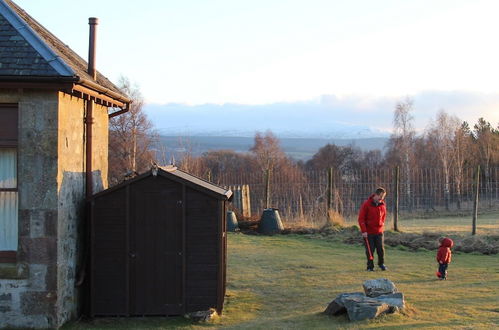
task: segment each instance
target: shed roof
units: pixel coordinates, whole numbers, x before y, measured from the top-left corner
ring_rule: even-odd
[[[135,182],[151,176],[160,176],[179,182],[183,183],[194,189],[211,195],[217,198],[227,200],[232,196],[232,191],[216,185],[212,183],[183,171],[174,166],[167,166],[163,167],[154,167],[150,170],[132,179],[126,181],[120,184],[105,190],[93,195],[94,198],[107,194],[131,184]]]
[[[108,92],[114,98],[120,101],[129,102],[128,97],[121,92],[114,84],[99,72],[95,81],[87,72],[87,62],[83,59],[67,45],[60,40],[11,0],[0,0],[0,81],[22,81],[28,78],[37,78],[43,81],[73,82],[84,85],[90,88]]]

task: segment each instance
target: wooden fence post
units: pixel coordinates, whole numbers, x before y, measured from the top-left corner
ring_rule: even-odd
[[[242,186],[242,202],[243,216],[248,218],[251,217],[251,210],[250,193],[250,189],[248,184],[246,184]]]
[[[399,194],[400,174],[400,167],[396,166],[395,170],[394,187],[394,201],[393,210],[394,214],[393,219],[393,227],[394,231],[399,231],[398,225],[399,211]]]
[[[300,220],[303,220],[304,219],[303,202],[302,198],[302,194],[299,194],[299,201],[298,208],[299,216]]]
[[[331,166],[328,170],[328,179],[327,198],[327,206],[326,215],[329,220],[331,220],[331,213],[333,201],[333,169]]]
[[[479,195],[480,175],[480,165],[478,165],[475,180],[475,192],[473,208],[472,227],[472,235],[476,235],[476,229],[477,221],[478,209]]]
[[[265,175],[265,194],[264,198],[265,198],[264,204],[266,209],[270,207],[270,183],[271,169],[267,169]]]

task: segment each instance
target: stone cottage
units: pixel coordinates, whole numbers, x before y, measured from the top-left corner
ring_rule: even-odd
[[[90,42],[88,63],[10,0],[0,0],[0,327],[58,327],[81,312],[81,284],[85,282],[85,243],[85,198],[107,187],[108,149],[108,119],[127,111],[130,101],[119,89],[95,69],[95,31],[97,19],[90,19]]]

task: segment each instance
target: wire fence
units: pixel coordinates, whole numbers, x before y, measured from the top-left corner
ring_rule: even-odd
[[[393,211],[396,182],[395,168],[385,168],[354,171],[339,171],[332,169],[332,174],[328,174],[329,171],[311,171],[271,172],[268,181],[266,172],[225,173],[209,179],[215,183],[226,186],[249,185],[252,214],[257,215],[267,206],[277,208],[286,218],[315,217],[324,217],[331,208],[346,218],[355,217],[362,202],[378,187],[384,187],[387,191],[386,202],[389,211]],[[446,175],[442,170],[434,168],[426,168],[407,171],[400,170],[399,179],[399,215],[404,216],[425,216],[444,213],[461,214],[470,214],[473,209],[477,176],[477,168],[465,168],[457,175]],[[479,210],[499,210],[499,167],[479,170]]]

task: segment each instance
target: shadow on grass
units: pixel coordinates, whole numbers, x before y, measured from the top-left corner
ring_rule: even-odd
[[[114,329],[118,328],[123,329],[155,329],[178,328],[190,328],[195,324],[198,326],[212,327],[214,325],[210,323],[202,324],[204,323],[197,324],[180,316],[176,316],[174,317],[108,317],[89,319],[84,319],[66,324],[62,329]]]

